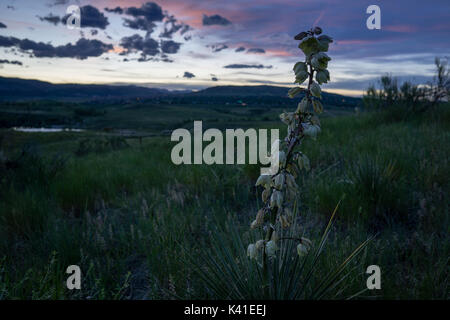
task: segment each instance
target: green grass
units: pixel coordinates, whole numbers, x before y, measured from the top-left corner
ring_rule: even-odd
[[[249,263],[245,259],[245,246],[258,236],[258,231],[249,231],[249,224],[260,203],[258,193],[253,186],[258,170],[257,166],[214,166],[198,165],[174,166],[170,160],[171,141],[169,137],[144,138],[141,146],[136,140],[128,140],[129,147],[91,151],[84,155],[74,155],[82,139],[104,139],[105,134],[96,132],[45,134],[31,134],[3,131],[3,146],[7,158],[18,159],[22,145],[33,142],[41,147],[20,160],[16,169],[1,168],[0,201],[0,299],[119,299],[222,298],[200,274],[202,264],[208,271],[211,261],[218,261],[223,255],[217,245],[233,253],[242,264]],[[439,118],[432,114],[400,121],[389,121],[389,112],[323,118],[322,131],[316,142],[307,141],[301,149],[311,160],[311,171],[300,176],[298,180],[301,190],[298,232],[313,240],[317,247],[326,224],[338,202],[342,199],[335,222],[323,252],[314,267],[313,284],[319,284],[321,277],[334,271],[351,252],[372,235],[377,235],[346,269],[347,276],[337,289],[327,293],[326,298],[347,298],[366,288],[366,267],[376,263],[382,270],[382,291],[364,291],[358,298],[405,299],[448,299],[449,216],[448,209],[449,111],[446,105]],[[70,291],[65,288],[65,269],[72,264],[80,265],[83,272],[82,291]],[[217,115],[223,128],[238,125],[238,121]],[[202,117],[201,113],[171,120],[174,125],[191,117]],[[258,127],[274,127],[273,122],[255,121]],[[301,298],[313,298],[314,293],[305,291]],[[277,297],[290,296],[280,289]],[[174,107],[170,112],[181,112]]]

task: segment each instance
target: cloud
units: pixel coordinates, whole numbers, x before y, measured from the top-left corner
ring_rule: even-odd
[[[0,47],[17,47],[24,51],[30,51],[36,57],[50,57],[73,58],[82,60],[91,57],[97,57],[114,48],[111,44],[106,44],[98,40],[80,39],[74,45],[70,43],[65,45],[57,46],[41,42],[37,42],[27,39],[20,39],[13,37],[8,37],[0,36]]]
[[[202,22],[204,26],[219,25],[223,26],[230,25],[231,23],[229,20],[219,15],[214,15],[210,16],[204,15],[203,16]]]
[[[146,57],[147,55],[152,56],[156,56],[159,52],[159,43],[155,40],[149,37],[144,38],[137,34],[131,36],[122,38],[121,41],[121,46],[127,50],[125,54],[132,52],[139,51],[141,52],[142,57]]]
[[[22,66],[24,64],[21,61],[13,60],[12,61],[8,60],[0,60],[0,64],[7,64],[18,65]]]
[[[124,19],[124,26],[134,29],[139,30],[143,30],[148,32],[152,32],[156,25],[152,22],[144,18],[136,18],[134,19]]]
[[[239,47],[234,51],[236,52],[240,52],[245,51],[245,47]]]
[[[167,38],[172,38],[173,34],[174,34],[179,31],[181,35],[185,35],[184,34],[192,29],[190,26],[183,23],[179,23],[176,18],[172,15],[168,15],[165,19],[164,24],[164,30],[160,35],[160,37]],[[190,40],[190,38],[186,37],[185,36],[185,40]]]
[[[152,2],[148,2],[144,4],[139,8],[135,7],[130,7],[126,9],[125,13],[134,17],[142,17],[149,21],[162,21],[164,17],[164,15],[162,11],[162,8],[157,4]]]
[[[188,79],[193,78],[196,76],[193,74],[193,73],[186,71],[183,76],[185,78],[190,78]]]
[[[105,8],[104,10],[107,12],[119,14],[123,14],[124,10],[121,7],[117,6],[117,7],[112,9],[110,8]]]
[[[108,18],[95,7],[87,5],[80,8],[81,20],[81,27],[83,28],[90,27],[102,29],[106,29],[109,24]],[[70,15],[66,15],[60,20],[65,24]]]
[[[157,4],[152,2],[148,2],[139,7],[130,7],[125,9],[124,13],[133,17],[132,19],[126,18],[124,20],[124,26],[134,29],[139,30],[143,30],[151,33],[157,25],[153,22],[159,22],[163,20],[165,16],[163,12],[161,7]]]
[[[68,4],[69,0],[55,0],[53,4],[54,5],[64,5]]]
[[[247,53],[254,53],[261,54],[265,54],[265,50],[261,48],[251,48],[247,50]]]
[[[53,24],[56,25],[61,22],[61,18],[59,16],[53,15],[51,12],[48,16],[42,17],[38,17],[41,21],[45,21]]]
[[[2,28],[6,28],[8,27],[4,24],[0,22],[0,29]]]
[[[219,52],[228,48],[228,46],[224,44],[218,44],[209,46],[207,46],[211,48],[214,53]]]
[[[229,64],[231,65],[224,66],[224,68],[231,69],[242,69],[247,68],[264,69],[269,69],[273,67],[271,66],[257,65],[238,64],[237,64]]]
[[[161,43],[161,49],[163,53],[169,54],[173,54],[177,53],[180,48],[181,44],[171,40],[165,41],[163,40]]]

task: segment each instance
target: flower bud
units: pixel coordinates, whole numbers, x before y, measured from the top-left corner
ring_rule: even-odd
[[[293,38],[296,40],[301,40],[303,39],[308,35],[307,32],[302,32],[298,34]]]
[[[307,78],[308,80],[309,74],[309,73],[305,71],[301,71],[297,74],[296,75],[296,79],[294,83],[298,83],[299,85],[303,83]]]
[[[304,71],[302,72],[307,72],[307,66],[305,62],[297,62],[294,66],[293,70],[296,75],[301,72]]]
[[[313,55],[312,59],[311,60],[311,65],[317,70],[322,70],[326,69],[328,65],[328,61],[332,60],[331,59],[328,55],[322,52],[320,52],[318,53]]]
[[[316,97],[319,98],[321,97],[321,89],[319,85],[315,82],[314,81],[311,85],[310,90],[311,90],[311,94]]]

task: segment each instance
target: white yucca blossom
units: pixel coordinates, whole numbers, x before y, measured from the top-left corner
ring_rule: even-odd
[[[264,248],[265,241],[263,240],[258,240],[255,245],[256,249],[258,250],[262,248],[263,246]]]
[[[255,259],[257,255],[257,252],[255,244],[250,244],[248,247],[247,252],[247,256],[251,258],[249,259]]]
[[[321,89],[319,85],[317,83],[313,82],[311,85],[311,94],[315,97],[320,98],[321,96]]]
[[[283,201],[283,193],[277,190],[275,190],[272,194],[270,201],[270,205],[271,209],[276,208],[274,207],[280,208],[282,207]]]
[[[299,113],[303,113],[307,111],[308,104],[308,100],[307,98],[303,98],[298,105],[296,112]]]
[[[255,186],[263,185],[262,186],[264,187],[268,187],[270,185],[271,181],[271,176],[269,175],[261,175],[257,180],[255,184]]]
[[[297,248],[297,252],[300,257],[305,256],[308,252],[309,250],[307,246],[301,243],[299,244],[298,244]]]
[[[285,181],[285,175],[283,173],[279,173],[274,179],[274,187],[279,190],[281,190],[283,188]]]
[[[268,256],[271,257],[275,257],[276,253],[276,252],[278,249],[278,248],[275,241],[271,240],[269,241],[268,241],[265,247],[265,251]]]
[[[309,123],[302,123],[303,129],[303,133],[306,137],[307,136],[314,138],[319,134],[321,130],[320,126],[311,124]]]
[[[293,122],[295,118],[294,117],[294,113],[292,112],[286,112],[288,113],[284,113],[280,114],[280,118],[282,122],[288,125],[289,125]]]

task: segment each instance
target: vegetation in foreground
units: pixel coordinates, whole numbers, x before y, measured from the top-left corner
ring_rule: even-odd
[[[261,203],[254,182],[259,173],[259,166],[174,166],[170,160],[171,143],[167,137],[146,137],[140,145],[137,140],[128,140],[124,143],[94,144],[84,153],[76,155],[81,140],[105,140],[104,135],[93,132],[36,134],[2,131],[3,143],[0,195],[0,299],[103,299],[226,298],[226,292],[214,296],[210,286],[221,284],[220,274],[213,283],[205,282],[199,274],[197,264],[208,259],[219,261],[224,254],[233,254],[238,263],[247,263],[246,246],[254,236],[248,229],[248,223]],[[449,191],[448,153],[450,112],[448,104],[438,106],[432,111],[399,120],[394,110],[388,110],[322,119],[323,130],[316,143],[305,142],[304,150],[311,160],[311,171],[298,177],[300,196],[301,231],[316,245],[337,203],[341,202],[323,254],[316,263],[310,282],[317,283],[370,235],[376,235],[367,248],[347,267],[349,273],[338,290],[331,291],[321,298],[348,298],[366,288],[366,267],[373,264],[380,265],[382,273],[382,290],[362,292],[357,298],[412,299],[448,299],[449,220],[447,195]],[[79,264],[83,272],[82,290],[68,291],[65,285],[67,265]],[[202,266],[205,273],[213,273],[207,263]],[[311,298],[307,291],[303,298]]]

